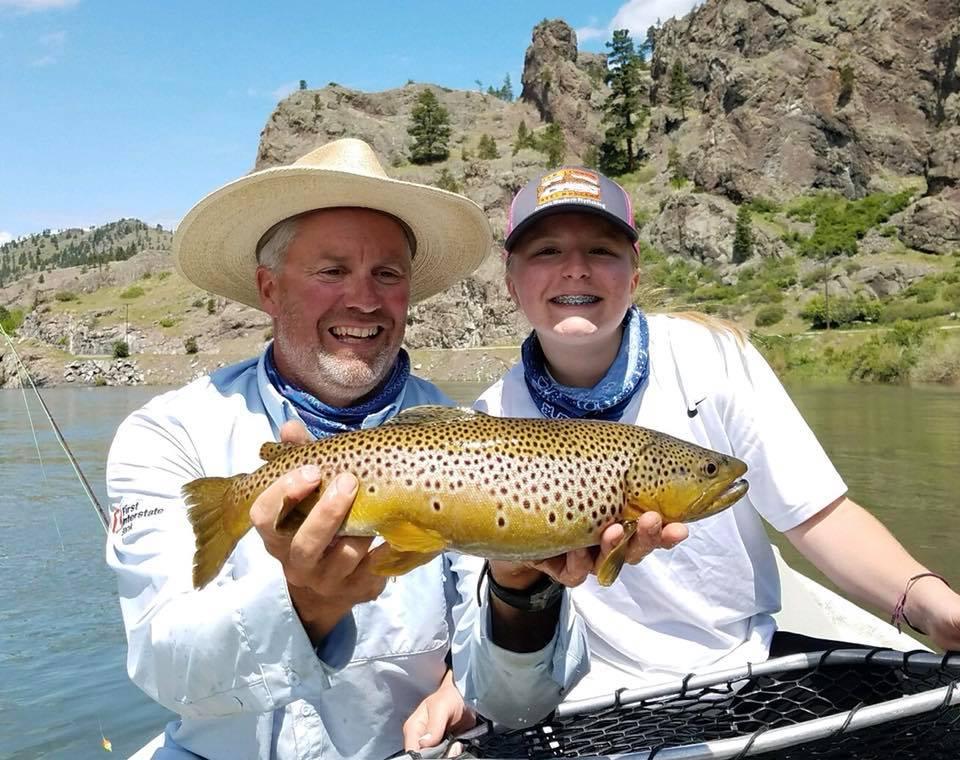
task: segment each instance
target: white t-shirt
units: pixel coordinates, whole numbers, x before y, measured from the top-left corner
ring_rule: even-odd
[[[592,576],[572,593],[575,607],[586,622],[592,672],[569,695],[570,700],[608,694],[621,687],[634,688],[684,675],[766,660],[775,625],[771,614],[780,609],[780,585],[775,560],[760,516],[782,532],[799,525],[846,492],[846,486],[768,365],[750,344],[741,345],[731,333],[714,331],[688,319],[658,315],[649,316],[650,377],[628,406],[620,421],[631,422],[743,459],[748,465],[749,493],[730,510],[690,525],[690,537],[672,550],[657,550],[636,566],[626,566],[612,587],[601,588]],[[496,416],[541,417],[525,385],[521,363],[480,396],[475,408]]]

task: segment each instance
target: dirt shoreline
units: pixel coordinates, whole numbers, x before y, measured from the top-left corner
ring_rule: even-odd
[[[258,355],[263,346],[228,346],[215,353],[169,355],[165,354],[135,354],[121,361],[107,356],[74,356],[33,341],[24,341],[16,345],[16,349],[37,384],[42,387],[72,387],[115,385],[140,385],[164,387],[179,386],[224,366]],[[519,359],[520,346],[496,346],[452,349],[409,349],[413,374],[437,383],[491,384]],[[0,374],[0,388],[16,388],[21,386],[15,359],[7,347],[8,355],[0,351],[4,365]],[[137,377],[135,382],[115,382],[110,371],[122,361],[135,365]],[[71,382],[65,378],[68,367],[83,367],[88,382],[78,378],[81,371],[69,372],[75,379]]]

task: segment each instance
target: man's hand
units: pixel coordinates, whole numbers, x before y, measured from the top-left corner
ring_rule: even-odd
[[[403,725],[404,751],[418,751],[423,748],[437,746],[449,734],[458,734],[476,725],[476,716],[473,710],[466,705],[461,695],[454,684],[452,671],[448,670],[437,690],[424,699]]]
[[[579,549],[538,562],[526,563],[490,561],[491,574],[497,582],[506,588],[526,589],[539,579],[541,573],[545,573],[568,588],[582,584],[590,573],[595,573],[604,559],[622,539],[624,532],[622,524],[616,523],[607,527],[601,537],[601,545],[587,549]],[[635,565],[656,548],[672,548],[687,538],[689,532],[686,525],[679,523],[663,524],[661,516],[655,512],[645,512],[637,519],[637,532],[629,539],[625,563]]]
[[[250,516],[269,553],[281,563],[294,606],[308,634],[315,645],[320,643],[341,618],[356,604],[375,599],[383,590],[388,579],[370,572],[371,559],[377,553],[368,551],[373,538],[355,538],[337,537],[336,533],[350,509],[359,484],[353,474],[339,474],[327,487],[299,529],[291,536],[278,533],[274,530],[275,519],[284,501],[300,501],[320,486],[319,469],[308,465],[284,475],[268,487],[252,505]],[[281,441],[303,443],[310,439],[301,423],[287,423],[281,430]]]

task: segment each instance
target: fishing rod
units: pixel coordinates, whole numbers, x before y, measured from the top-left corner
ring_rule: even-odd
[[[6,330],[0,324],[0,331],[14,355],[21,377],[21,387],[23,383],[23,375],[27,378],[34,393],[59,442],[82,486],[88,498],[95,509],[105,533],[108,533],[109,518],[106,511],[97,498],[74,456],[44,400],[31,374],[22,360]],[[31,418],[31,427],[33,427],[32,416]]]

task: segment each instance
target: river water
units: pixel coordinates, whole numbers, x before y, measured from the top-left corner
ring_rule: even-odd
[[[115,756],[126,757],[162,729],[170,714],[150,701],[127,679],[124,662],[126,647],[112,575],[103,564],[103,530],[34,399],[28,398],[38,432],[35,444],[20,391],[0,391],[0,743],[0,758],[83,758],[101,755],[101,730],[111,740]],[[850,486],[852,497],[871,508],[921,561],[960,581],[960,419],[960,393],[950,390],[863,386],[791,389],[791,394]],[[44,390],[44,397],[101,502],[105,504],[104,461],[112,434],[123,417],[159,391],[155,389],[57,389]],[[480,388],[463,384],[447,389],[454,397],[468,402]]]

